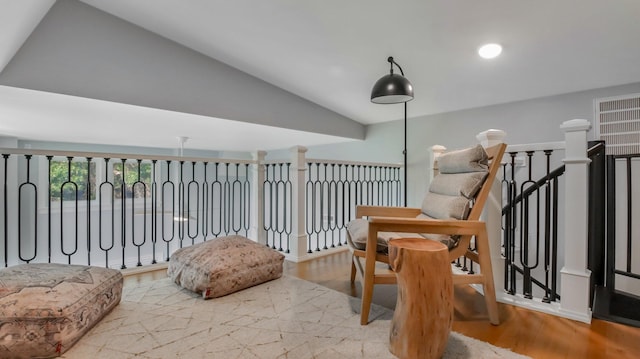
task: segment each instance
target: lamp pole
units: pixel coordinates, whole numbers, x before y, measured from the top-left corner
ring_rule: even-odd
[[[404,102],[404,150],[403,148],[404,166],[404,205],[406,208],[408,204],[407,200],[408,196],[407,188],[408,190],[408,177],[407,172],[408,172],[407,149],[407,102]]]
[[[404,206],[407,207],[408,197],[407,189],[408,187],[407,178],[408,180],[407,159],[407,102],[414,99],[413,88],[409,80],[404,77],[404,73],[400,65],[390,56],[387,60],[390,64],[390,73],[382,77],[374,84],[371,95],[371,101],[380,104],[387,104],[404,103],[404,146],[403,150],[404,166]],[[394,74],[393,69],[394,63],[400,71],[401,75]]]

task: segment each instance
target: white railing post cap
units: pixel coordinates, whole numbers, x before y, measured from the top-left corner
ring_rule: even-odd
[[[591,124],[588,120],[582,119],[572,119],[574,120],[570,120],[563,122],[560,128],[567,132],[587,131],[591,128]]]
[[[263,150],[258,150],[253,153],[253,159],[256,160],[260,161],[265,159],[267,152]]]
[[[506,137],[507,133],[505,131],[497,129],[488,129],[488,130],[481,132],[480,133],[476,135],[477,140],[481,142],[485,141],[490,142],[496,141],[503,142],[502,140]]]
[[[296,146],[291,147],[291,152],[304,153],[305,153],[309,150],[307,148],[303,146],[298,145]]]

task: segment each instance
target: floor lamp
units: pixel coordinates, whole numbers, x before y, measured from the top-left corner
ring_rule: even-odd
[[[403,152],[404,160],[404,206],[407,206],[407,117],[407,102],[414,98],[413,88],[409,80],[405,78],[402,68],[394,61],[393,57],[388,57],[387,61],[390,63],[390,74],[381,77],[374,85],[371,94],[371,102],[379,104],[391,104],[404,103],[404,148]],[[401,75],[394,74],[393,67],[394,63],[400,71]]]

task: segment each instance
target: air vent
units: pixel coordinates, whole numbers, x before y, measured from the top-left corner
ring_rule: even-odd
[[[600,140],[604,140],[606,144],[606,153],[616,155],[636,154],[640,153],[640,94],[635,94],[611,98],[595,99],[595,112],[597,136]]]

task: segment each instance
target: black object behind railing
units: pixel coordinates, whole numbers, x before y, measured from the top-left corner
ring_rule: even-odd
[[[607,170],[606,233],[606,241],[594,241],[594,248],[600,253],[593,252],[590,246],[589,259],[597,264],[596,268],[603,266],[602,271],[595,279],[595,298],[593,304],[593,317],[625,324],[640,327],[640,267],[637,254],[637,248],[640,243],[640,232],[637,225],[637,216],[636,211],[640,202],[640,195],[637,189],[638,180],[634,180],[640,170],[640,154],[607,155],[606,166]],[[602,260],[606,249],[606,263]]]
[[[5,266],[31,261],[127,267],[156,263],[160,257],[167,261],[173,250],[223,235],[237,234],[248,235],[250,229],[251,193],[251,181],[249,173],[249,161],[229,161],[209,162],[204,159],[174,157],[140,156],[73,152],[17,150],[2,155],[3,206],[1,251]]]
[[[504,290],[510,294],[518,294],[517,281],[521,279],[521,294],[526,298],[532,299],[538,289],[543,302],[548,303],[561,299],[558,290],[558,214],[560,181],[565,171],[564,164],[551,171],[551,160],[554,150],[542,150],[544,158],[537,163],[543,163],[544,174],[536,180],[532,170],[536,161],[534,157],[535,151],[524,151],[525,161],[528,167],[527,173],[519,179],[516,175],[517,170],[516,159],[518,152],[509,152],[508,162],[503,165],[503,176],[502,185],[506,205],[502,208],[503,222],[503,251],[505,262]],[[592,160],[590,182],[590,215],[595,216],[598,212],[597,206],[603,199],[596,194],[599,187],[597,174],[601,171],[600,162],[604,149],[604,143],[593,143],[588,152],[588,156]],[[590,233],[599,233],[602,229],[595,228],[596,224],[591,224]]]

